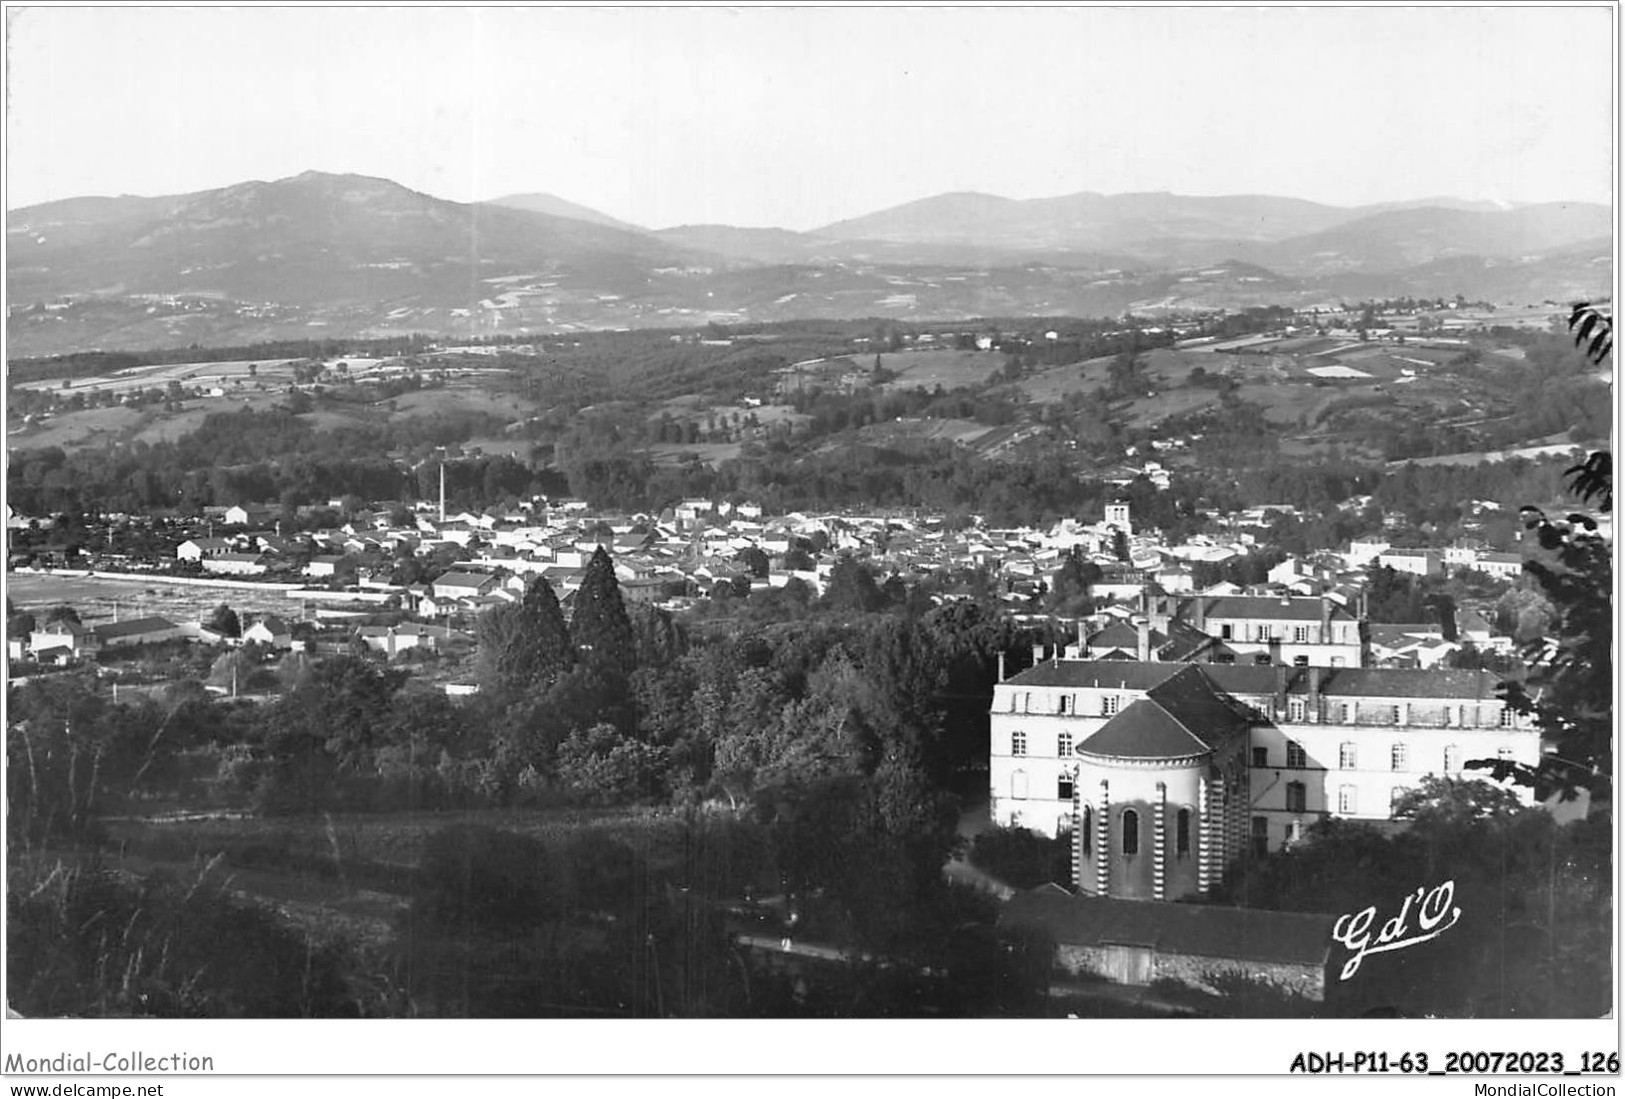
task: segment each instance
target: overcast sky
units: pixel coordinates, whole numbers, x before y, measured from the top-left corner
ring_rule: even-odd
[[[647,227],[710,222],[806,229],[945,191],[975,190],[1021,199],[1085,191],[1287,195],[1344,205],[1442,195],[1510,201],[1611,201],[1613,11],[1594,8],[718,9],[9,9],[6,207],[86,194],[173,194],[318,170],[378,175],[444,198],[466,201],[546,191]]]

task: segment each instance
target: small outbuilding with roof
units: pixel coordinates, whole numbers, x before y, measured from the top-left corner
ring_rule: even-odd
[[[1055,968],[1063,975],[1107,980],[1123,986],[1148,986],[1154,982],[1171,981],[1214,996],[1228,991],[1240,982],[1281,994],[1319,1003],[1326,998],[1335,916],[1192,904],[1165,904],[1072,894],[1054,885],[1015,894],[1003,907],[998,920],[1001,934],[1039,937],[1053,946]]]

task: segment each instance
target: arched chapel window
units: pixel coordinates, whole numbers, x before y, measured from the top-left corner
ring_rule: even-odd
[[[1135,810],[1127,809],[1121,815],[1122,843],[1122,852],[1126,855],[1137,854],[1139,849],[1139,819],[1138,814]]]

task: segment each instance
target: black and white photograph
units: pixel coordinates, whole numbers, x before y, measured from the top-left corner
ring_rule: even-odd
[[[1565,1090],[1475,1093],[1608,1096],[1618,1074],[1612,482],[1618,6],[81,6],[5,5],[5,1025],[0,1054],[7,1081],[169,1086],[137,1095],[258,1095],[280,1075],[780,1072],[1511,1076]]]

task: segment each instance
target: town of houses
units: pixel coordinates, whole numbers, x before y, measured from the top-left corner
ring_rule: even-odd
[[[1221,518],[1224,533],[1170,545],[1157,531],[1136,528],[1128,503],[1107,504],[1099,519],[1067,518],[1045,528],[960,527],[914,512],[766,515],[758,504],[685,499],[655,515],[596,515],[582,501],[539,499],[509,510],[447,512],[443,506],[382,504],[356,510],[338,527],[284,533],[271,508],[208,507],[201,518],[167,525],[173,549],[136,555],[88,550],[71,562],[49,554],[12,553],[11,568],[218,582],[253,617],[256,589],[297,602],[314,625],[336,628],[365,610],[394,612],[395,625],[363,627],[362,641],[381,652],[469,639],[473,617],[487,608],[518,600],[537,577],[551,584],[568,613],[590,557],[601,548],[611,556],[624,599],[680,612],[725,584],[736,595],[801,583],[811,597],[823,594],[836,563],[847,555],[866,561],[881,582],[895,576],[908,583],[935,578],[938,601],[971,592],[964,578],[980,572],[1015,616],[1041,619],[1042,598],[1068,556],[1098,565],[1094,614],[1076,626],[1119,655],[1132,655],[1132,632],[1148,596],[1229,598],[1249,594],[1303,598],[1336,606],[1341,616],[1357,606],[1371,566],[1429,578],[1464,568],[1511,580],[1522,570],[1519,554],[1481,547],[1405,548],[1379,540],[1354,540],[1345,551],[1282,560],[1250,594],[1228,581],[1197,590],[1193,566],[1238,563],[1259,551],[1274,509],[1263,506]],[[1510,649],[1510,638],[1493,636],[1480,613],[1464,608],[1450,637],[1439,622],[1361,626],[1361,640],[1333,665],[1436,668],[1465,643],[1481,649]],[[65,664],[97,648],[172,639],[218,640],[200,625],[152,618],[99,624],[43,623],[31,638],[11,640],[11,659]],[[1291,635],[1284,638],[1287,663],[1301,663]],[[13,529],[51,522],[13,515]],[[284,645],[289,632],[276,628],[266,641]],[[1222,640],[1240,646],[1246,640],[1226,633]]]

